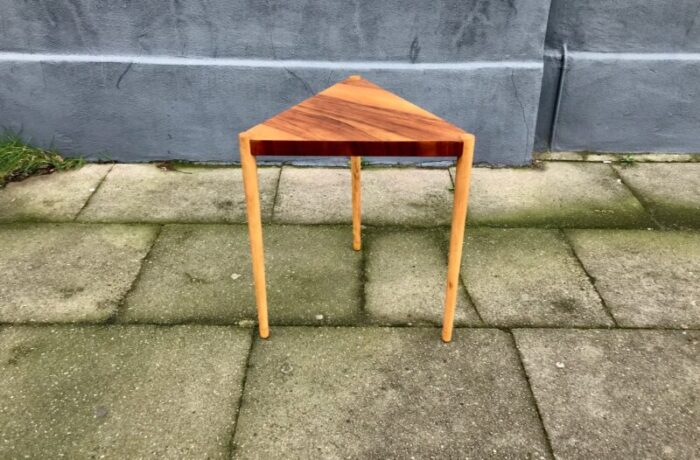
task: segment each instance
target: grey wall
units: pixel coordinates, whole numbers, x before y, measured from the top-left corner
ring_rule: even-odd
[[[215,0],[196,2],[158,0],[149,2],[78,0],[61,2],[0,0],[0,71],[4,81],[0,89],[0,124],[16,129],[40,143],[51,143],[67,153],[106,154],[118,160],[131,161],[164,158],[229,161],[238,156],[235,134],[351,74],[359,73],[478,135],[477,161],[516,164],[528,163],[533,145],[541,78],[541,59],[550,0],[329,1],[325,0]]]
[[[150,64],[75,62],[0,62],[0,73],[6,76],[4,85],[7,91],[0,105],[0,113],[13,113],[12,120],[20,119],[36,139],[54,139],[56,146],[65,151],[107,152],[119,160],[151,160],[163,157],[231,161],[237,138],[235,134],[346,76],[349,72],[345,69],[296,67],[275,68],[232,65],[154,65]],[[365,68],[361,73],[367,78],[453,120],[479,134],[479,150],[483,158],[490,153],[499,161],[525,162],[534,129],[534,111],[538,100],[541,69],[537,67],[512,69],[477,67],[464,70],[442,69],[436,70],[390,69],[380,68]],[[482,110],[488,111],[490,117],[481,116]]]
[[[700,152],[700,0],[641,1],[637,0],[552,0],[546,42],[542,89],[536,139],[536,150],[587,150],[609,152]]]
[[[211,161],[231,161],[237,158],[236,134],[350,74],[361,74],[477,135],[476,161],[503,164],[528,164],[534,146],[542,149],[700,151],[693,127],[697,126],[700,95],[697,54],[700,50],[699,0],[671,0],[664,2],[550,0],[533,0],[345,0],[210,0],[206,1],[158,0],[143,2],[128,0],[0,0],[0,125],[19,131],[39,144],[51,144],[65,152],[128,161],[172,158]],[[568,53],[563,73],[561,49],[566,42]],[[656,52],[654,59],[629,54]]]
[[[36,53],[87,53],[254,58],[265,59],[408,61],[414,56],[418,62],[458,62],[482,59],[489,60],[539,58],[542,50],[549,2],[540,0],[445,0],[428,2],[417,0],[366,0],[344,1],[312,0],[210,0],[206,1],[162,0],[149,1],[111,0],[31,1],[1,0],[0,8],[3,12],[1,46],[2,50]]]

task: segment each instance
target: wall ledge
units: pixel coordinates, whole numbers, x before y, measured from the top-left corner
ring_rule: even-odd
[[[368,70],[413,70],[417,71],[430,70],[471,70],[495,68],[513,68],[538,69],[542,68],[542,62],[538,60],[527,61],[521,60],[513,60],[454,62],[416,63],[389,61],[325,61],[218,58],[163,56],[83,54],[57,54],[0,52],[0,61],[13,62],[107,63],[143,64],[148,65],[236,67],[249,68],[291,68],[329,69]]]

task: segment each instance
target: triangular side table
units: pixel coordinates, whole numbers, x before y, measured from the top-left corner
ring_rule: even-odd
[[[474,136],[388,91],[358,76],[351,76],[291,108],[240,134],[240,152],[245,191],[260,337],[267,338],[269,334],[262,229],[256,160],[256,156],[351,156],[352,182],[353,247],[356,251],[361,249],[360,156],[457,157],[457,163],[442,334],[444,342],[451,342],[468,200],[469,185],[473,158]]]

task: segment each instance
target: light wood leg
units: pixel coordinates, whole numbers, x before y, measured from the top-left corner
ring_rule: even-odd
[[[260,337],[265,338],[269,337],[269,333],[264,258],[263,240],[258,181],[257,167],[255,158],[251,155],[249,138],[243,133],[239,135],[240,147],[240,152],[245,194],[249,235],[251,250],[253,273]]]
[[[464,233],[468,204],[468,198],[474,146],[474,136],[468,135],[463,137],[463,152],[457,161],[454,194],[454,198],[448,264],[448,268],[442,331],[442,341],[447,342],[452,341],[452,336],[461,261]]]
[[[353,230],[353,249],[358,252],[361,248],[361,157],[353,156],[351,158],[352,184],[352,208]]]

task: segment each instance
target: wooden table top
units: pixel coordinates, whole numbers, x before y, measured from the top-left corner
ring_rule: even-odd
[[[251,153],[255,156],[435,156],[455,157],[462,155],[463,137],[471,135],[431,113],[380,87],[358,76],[352,76],[248,130],[243,135],[250,139]]]

